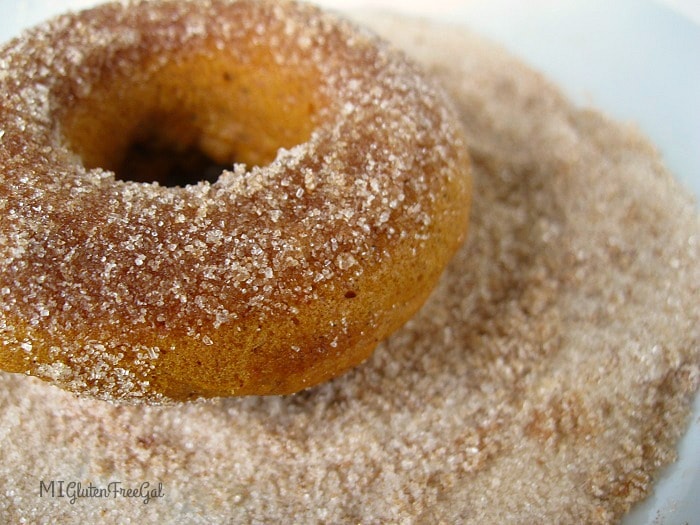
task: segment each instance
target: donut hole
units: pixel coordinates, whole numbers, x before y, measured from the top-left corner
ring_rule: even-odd
[[[224,169],[230,169],[230,164],[219,163],[200,149],[190,145],[173,143],[165,139],[165,135],[158,129],[150,126],[144,126],[135,136],[132,143],[128,146],[119,164],[113,169],[116,179],[140,182],[155,182],[168,187],[181,187],[201,181],[215,182]]]
[[[76,101],[60,120],[60,132],[69,149],[79,157],[86,168],[101,168],[114,172],[116,179],[140,182],[156,182],[165,186],[183,186],[201,181],[214,182],[224,169],[231,169],[235,163],[246,164],[248,168],[267,165],[274,160],[280,147],[288,149],[309,140],[322,100],[315,91],[314,72],[296,70],[277,65],[260,49],[254,60],[241,61],[239,57],[217,55],[213,53],[177,58],[166,64],[140,66],[135,74],[108,78],[93,86],[89,95]]]

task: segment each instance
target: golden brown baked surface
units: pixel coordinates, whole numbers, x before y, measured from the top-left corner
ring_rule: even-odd
[[[402,55],[366,31],[309,6],[285,2],[212,0],[111,4],[59,18],[25,34],[0,49],[1,196],[3,218],[0,228],[0,369],[35,375],[79,393],[111,400],[154,402],[230,395],[291,393],[334,377],[367,358],[378,342],[404,323],[424,301],[465,235],[470,191],[469,162],[462,129],[444,97]],[[229,168],[211,182],[172,183],[172,159],[184,163],[196,156]]]

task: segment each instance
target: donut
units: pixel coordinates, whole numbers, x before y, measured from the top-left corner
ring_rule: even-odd
[[[118,402],[153,404],[222,396],[291,394],[338,376],[367,359],[379,343],[408,320],[423,303],[466,234],[471,196],[470,165],[464,132],[448,99],[417,66],[370,32],[314,6],[276,1],[177,0],[112,3],[54,18],[0,47],[0,336],[0,369],[38,377],[83,396]]]

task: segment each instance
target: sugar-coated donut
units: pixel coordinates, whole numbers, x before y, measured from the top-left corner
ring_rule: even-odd
[[[293,393],[342,373],[367,358],[379,342],[406,321],[423,302],[466,233],[471,187],[464,134],[444,96],[404,57],[368,32],[308,5],[274,1],[191,0],[114,3],[57,18],[0,47],[0,369],[31,374],[78,393],[109,400],[155,402],[233,395]],[[202,158],[210,165],[229,166],[208,182]]]

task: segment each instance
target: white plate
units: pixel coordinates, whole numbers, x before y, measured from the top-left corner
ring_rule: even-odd
[[[599,107],[618,119],[637,123],[659,148],[668,166],[696,195],[700,195],[700,6],[693,0],[615,0],[533,0],[526,3],[519,0],[434,0],[428,2],[401,0],[317,0],[321,4],[334,8],[382,7],[466,25],[499,42],[555,80],[577,103]],[[625,525],[640,524],[668,525],[698,523],[700,513],[700,394],[696,399],[690,428],[679,444],[679,460],[664,471],[651,496],[624,519]],[[0,0],[0,41],[5,41],[26,27],[67,9],[94,5],[96,0]]]

